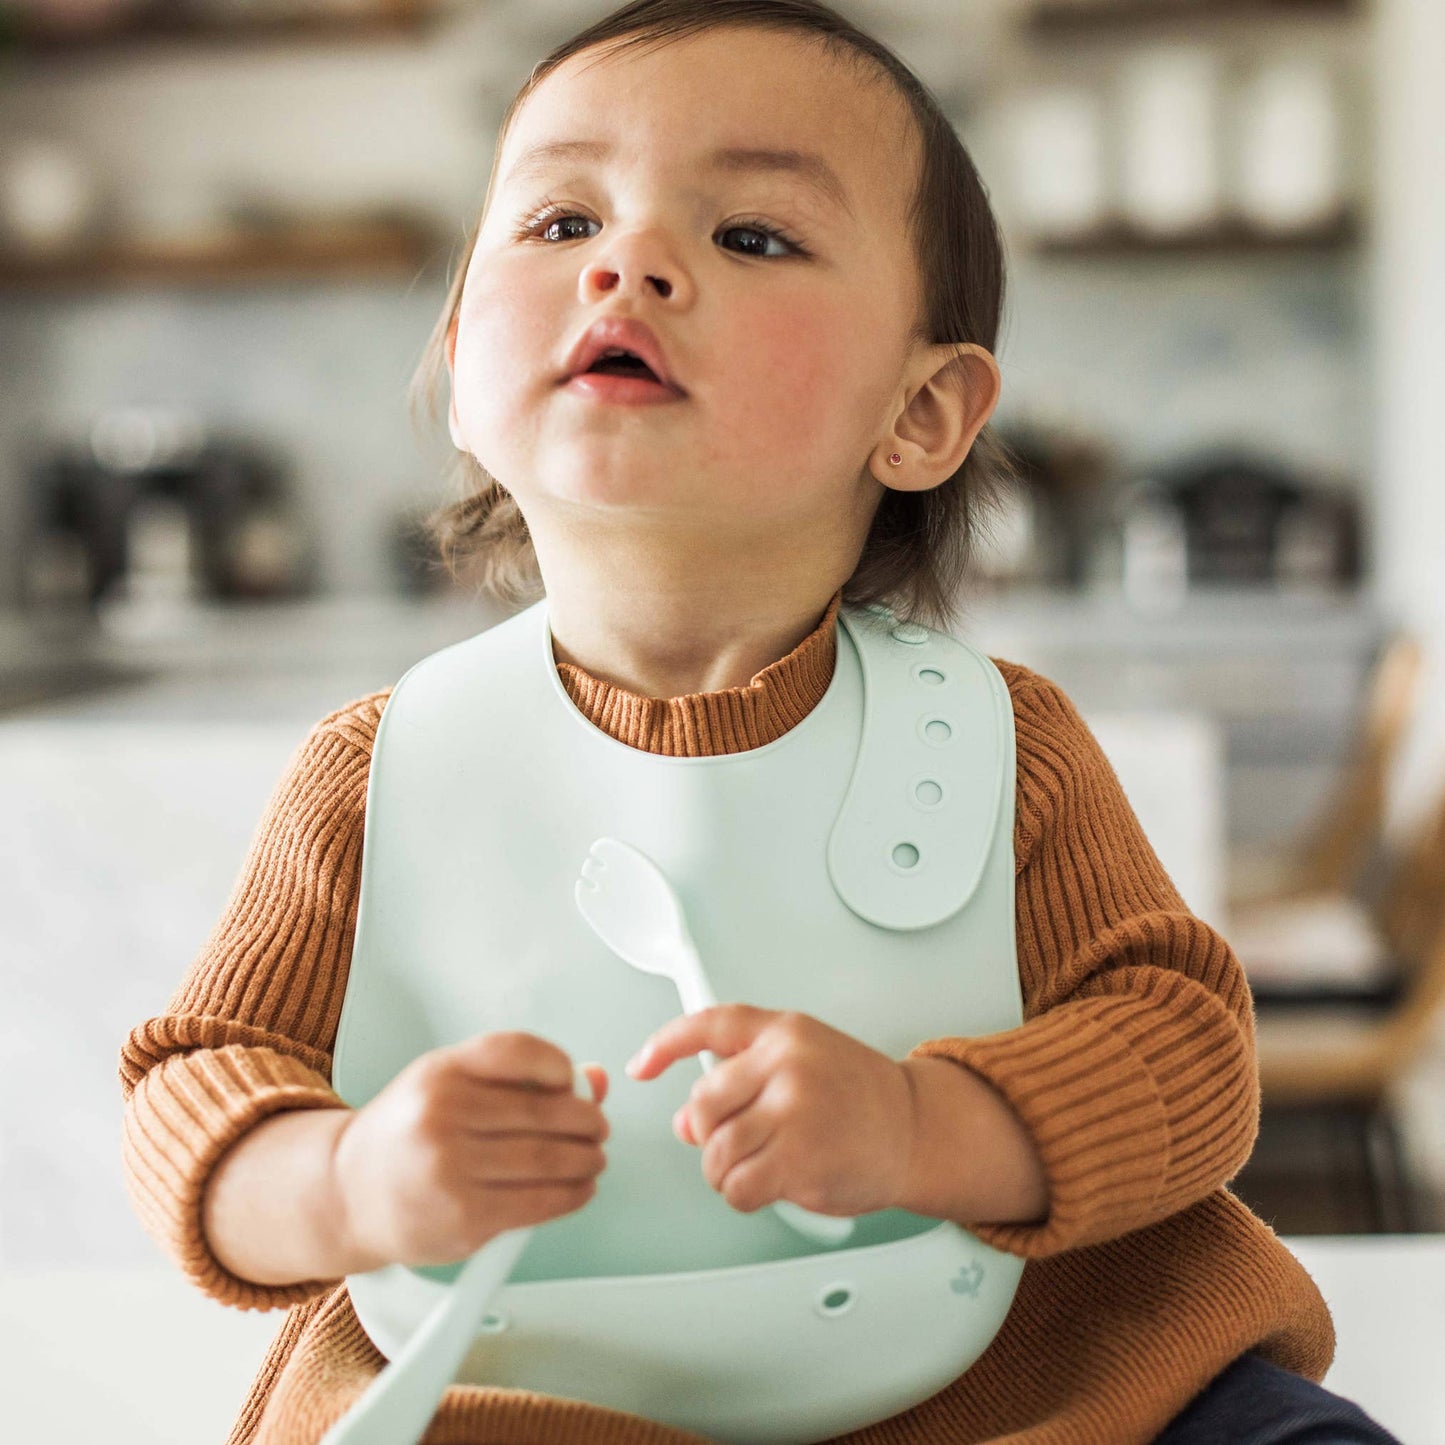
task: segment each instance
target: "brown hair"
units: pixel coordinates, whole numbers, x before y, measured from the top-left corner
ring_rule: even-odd
[[[907,217],[922,284],[924,315],[916,319],[911,337],[924,343],[973,343],[994,351],[1003,301],[1003,247],[983,185],[965,148],[930,92],[893,52],[818,0],[635,0],[586,28],[538,62],[505,111],[500,124],[487,196],[411,385],[413,407],[420,399],[434,420],[446,361],[446,338],[460,303],[466,272],[490,198],[503,141],[515,113],[543,78],[572,55],[603,42],[620,40],[619,49],[630,49],[725,26],[759,26],[814,36],[836,57],[891,80],[910,108],[921,138],[921,171]],[[1014,476],[1007,450],[984,426],[959,469],[938,487],[919,492],[885,489],[855,569],[842,591],[845,603],[884,602],[902,615],[948,630],[979,527]],[[462,499],[434,510],[422,523],[454,578],[460,562],[479,572],[481,588],[514,606],[539,599],[545,592],[525,519],[515,500],[469,453],[457,451]]]

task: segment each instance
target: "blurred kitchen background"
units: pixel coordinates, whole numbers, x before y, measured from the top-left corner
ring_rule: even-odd
[[[1064,685],[1097,733],[1185,901],[1232,940],[1255,987],[1265,1108],[1258,1150],[1233,1188],[1299,1250],[1335,1303],[1347,1387],[1410,1441],[1439,1440],[1445,1405],[1381,1383],[1445,1328],[1445,444],[1439,340],[1445,328],[1445,6],[1423,0],[854,0],[836,7],[896,48],[944,103],[978,164],[1007,237],[1009,276],[997,428],[1018,459],[1021,480],[990,535],[957,630]],[[406,389],[483,196],[500,112],[540,55],[613,5],[556,0],[0,0],[0,899],[6,915],[0,1017],[0,1275],[35,1394],[72,1365],[79,1318],[151,1308],[146,1329],[104,1328],[111,1424],[152,1396],[159,1338],[176,1360],[216,1313],[166,1274],[121,1194],[116,1051],[128,1029],[163,1008],[224,904],[271,786],[311,722],[395,679],[417,658],[507,615],[450,580],[418,542],[417,518],[449,495],[445,422],[419,436],[408,420]],[[186,1374],[227,1423],[275,1317],[224,1314],[243,1361],[195,1349]],[[53,1356],[33,1344],[41,1316],[59,1320]]]

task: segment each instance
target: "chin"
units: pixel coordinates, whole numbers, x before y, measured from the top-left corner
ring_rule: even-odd
[[[617,445],[570,445],[545,466],[522,467],[521,474],[530,478],[532,489],[545,495],[579,501],[636,500],[676,501],[681,496],[697,490],[695,476],[684,463],[679,464],[659,455],[657,448],[638,447],[629,442]]]

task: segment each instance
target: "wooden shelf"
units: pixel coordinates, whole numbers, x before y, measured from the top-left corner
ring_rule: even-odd
[[[185,241],[155,242],[117,240],[62,251],[39,253],[0,249],[0,289],[6,292],[117,287],[141,284],[224,286],[304,279],[414,277],[417,271],[440,259],[446,241],[434,227],[421,219],[352,220],[216,233]]]
[[[1235,220],[1223,220],[1207,229],[1170,235],[1158,235],[1115,222],[1088,235],[1061,237],[1036,236],[1023,238],[1020,245],[1036,254],[1055,257],[1104,258],[1159,256],[1188,256],[1193,257],[1345,251],[1361,240],[1361,224],[1353,214],[1343,214],[1330,221],[1299,231],[1272,232]]]
[[[273,14],[240,14],[231,19],[173,10],[143,10],[122,19],[69,29],[36,27],[11,15],[0,15],[0,57],[70,58],[175,43],[213,46],[250,45],[260,42],[330,43],[420,37],[448,10],[433,0],[383,0],[368,11],[329,11],[318,7],[304,8],[299,4],[290,12],[279,9]]]
[[[1099,0],[1095,3],[1069,3],[1065,0],[1039,0],[1022,18],[1026,30],[1037,36],[1077,38],[1097,33],[1111,33],[1163,26],[1176,28],[1220,21],[1259,20],[1304,20],[1350,18],[1362,14],[1361,0]]]

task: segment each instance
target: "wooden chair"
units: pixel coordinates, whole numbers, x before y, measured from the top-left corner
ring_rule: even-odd
[[[1321,810],[1291,846],[1243,850],[1232,862],[1227,901],[1231,915],[1264,904],[1317,895],[1346,895],[1355,887],[1365,866],[1381,842],[1389,779],[1415,712],[1423,661],[1422,646],[1412,634],[1399,630],[1382,646],[1370,673],[1360,718],[1337,781]]]
[[[1397,854],[1379,897],[1366,905],[1392,966],[1386,977],[1370,989],[1338,989],[1332,999],[1321,990],[1255,989],[1256,1039],[1264,1109],[1326,1112],[1346,1126],[1369,1179],[1377,1228],[1387,1232],[1408,1232],[1418,1226],[1414,1196],[1395,1117],[1399,1084],[1428,1047],[1445,1015],[1445,792]],[[1248,978],[1250,969],[1247,949],[1235,945]]]

